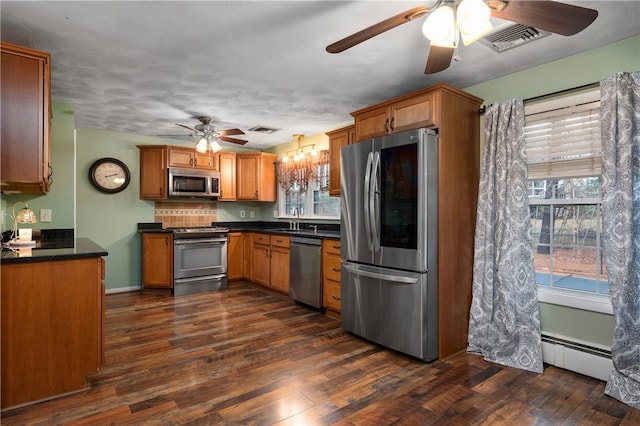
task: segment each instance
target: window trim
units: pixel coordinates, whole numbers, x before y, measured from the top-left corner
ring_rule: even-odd
[[[298,219],[295,215],[286,214],[286,194],[284,190],[278,185],[277,202],[277,207],[278,214],[277,218],[284,219]],[[336,216],[326,216],[314,215],[310,216],[306,214],[300,216],[301,219],[310,220],[327,220],[340,221],[340,213]],[[313,197],[308,197],[313,194],[314,189],[312,189],[310,185],[307,189],[306,197],[305,198],[308,205],[305,207],[313,207]],[[311,209],[307,208],[307,212]]]
[[[593,294],[585,292],[574,291],[566,289],[559,289],[537,285],[538,302],[540,302],[575,308],[590,311],[613,315],[613,310],[610,297],[602,294]]]

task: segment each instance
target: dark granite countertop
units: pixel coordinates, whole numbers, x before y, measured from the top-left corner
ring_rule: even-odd
[[[227,227],[230,232],[256,232],[280,235],[299,236],[304,237],[326,239],[340,239],[340,230],[338,224],[304,223],[300,224],[300,230],[294,230],[288,229],[290,223],[284,222],[267,222],[257,221],[253,222],[247,221],[242,222],[218,222],[212,223],[212,226],[218,226]],[[138,226],[138,233],[151,232],[155,233],[162,232],[171,232],[171,230],[163,229],[161,223],[140,223]],[[311,226],[317,226],[317,231],[311,228]]]
[[[62,239],[36,240],[36,247],[14,247],[8,248],[3,245],[1,253],[1,261],[3,264],[38,261],[52,261],[59,260],[108,256],[108,252],[103,248],[88,238],[72,238],[70,239]]]

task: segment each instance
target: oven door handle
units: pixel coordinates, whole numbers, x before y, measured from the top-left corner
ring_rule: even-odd
[[[196,277],[186,278],[175,279],[173,284],[176,284],[194,282],[206,280],[216,281],[220,281],[226,277],[226,274],[218,274],[216,275],[200,276]]]
[[[191,239],[182,239],[174,240],[174,244],[178,245],[195,244],[217,244],[221,245],[227,243],[227,238],[195,238]]]

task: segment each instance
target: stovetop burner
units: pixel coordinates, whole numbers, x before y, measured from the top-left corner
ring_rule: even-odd
[[[174,228],[167,228],[176,233],[181,233],[202,232],[227,232],[230,230],[225,227],[178,227]]]
[[[229,229],[225,227],[177,227],[175,228],[167,228],[170,230],[176,235],[176,238],[193,238],[206,237],[226,235],[229,231]]]

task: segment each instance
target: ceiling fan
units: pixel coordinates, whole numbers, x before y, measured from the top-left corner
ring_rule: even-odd
[[[567,36],[574,35],[588,27],[598,16],[598,10],[547,0],[514,0],[510,1],[492,0],[437,0],[431,7],[423,6],[416,7],[384,20],[346,37],[326,47],[328,53],[338,53],[343,51],[398,26],[429,14],[423,25],[423,32],[430,41],[431,45],[424,74],[433,74],[449,68],[460,37],[466,46],[481,38],[492,30],[490,18],[493,17],[510,21]]]
[[[237,128],[223,130],[219,130],[213,125],[214,119],[208,116],[198,116],[197,119],[201,122],[193,127],[187,125],[176,123],[174,124],[187,129],[193,132],[191,136],[200,138],[196,144],[196,150],[199,152],[204,153],[210,150],[215,153],[221,150],[221,148],[218,141],[228,142],[240,145],[244,145],[248,142],[245,140],[229,137],[229,135],[241,135],[246,134],[241,130]]]

